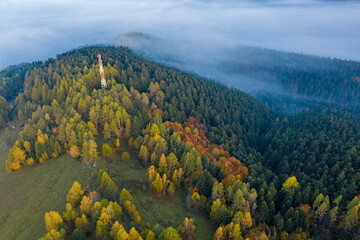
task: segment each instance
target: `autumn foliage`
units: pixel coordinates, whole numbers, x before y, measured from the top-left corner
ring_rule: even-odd
[[[248,171],[247,167],[243,166],[239,160],[232,156],[226,151],[222,145],[217,145],[210,142],[206,136],[204,130],[199,127],[201,127],[198,120],[193,117],[189,117],[187,121],[182,125],[178,123],[166,121],[164,124],[168,129],[172,128],[177,135],[181,137],[184,142],[189,143],[191,147],[195,147],[196,150],[202,155],[208,156],[210,160],[220,167],[223,171],[225,175],[225,181],[227,185],[229,185],[238,179],[243,181],[248,175]]]

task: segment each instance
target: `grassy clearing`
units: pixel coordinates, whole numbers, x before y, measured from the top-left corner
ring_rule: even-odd
[[[146,169],[142,166],[133,150],[125,143],[122,143],[117,155],[111,162],[107,162],[106,168],[111,177],[116,181],[120,189],[125,188],[130,191],[134,199],[135,204],[142,218],[153,226],[158,223],[164,227],[173,226],[175,227],[179,225],[184,221],[185,217],[190,217],[195,219],[197,228],[197,239],[211,239],[214,232],[213,227],[208,218],[186,207],[184,192],[179,189],[176,190],[176,194],[172,197],[165,197],[156,195],[150,191],[147,185]],[[120,154],[125,151],[130,153],[131,157],[129,162],[121,161]]]
[[[62,213],[65,209],[66,197],[67,193],[74,181],[81,183],[83,187],[90,186],[94,189],[98,168],[104,168],[116,182],[120,189],[125,188],[129,190],[133,196],[141,217],[153,226],[156,222],[164,227],[180,225],[186,217],[193,217],[196,222],[198,239],[211,239],[214,232],[212,225],[206,217],[187,208],[185,202],[184,192],[178,189],[173,198],[158,196],[150,191],[147,185],[146,170],[140,163],[134,151],[124,142],[112,161],[104,160],[101,156],[96,168],[83,167],[79,162],[66,155],[59,158],[50,160],[44,164],[33,168],[28,168],[12,174],[6,173],[5,164],[9,149],[8,143],[13,141],[18,133],[17,128],[6,135],[4,131],[0,132],[0,233],[1,239],[37,239],[45,234],[44,213],[53,210]],[[120,155],[125,151],[129,152],[131,157],[129,162],[122,161]],[[100,155],[103,141],[100,137],[98,141]]]
[[[3,141],[0,145],[0,233],[1,239],[37,239],[45,234],[46,230],[45,228],[44,217],[45,212],[52,210],[59,211],[61,214],[65,209],[66,197],[67,193],[74,181],[77,181],[85,186],[91,183],[91,171],[95,171],[81,166],[79,162],[66,155],[57,159],[50,160],[44,164],[33,168],[25,169],[15,173],[10,174],[6,173],[5,166],[5,161],[7,158],[9,147],[6,143],[8,141]],[[7,138],[4,131],[0,133],[0,139]]]

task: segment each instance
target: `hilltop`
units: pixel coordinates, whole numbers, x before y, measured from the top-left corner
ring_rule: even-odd
[[[1,72],[1,85],[11,89],[12,95],[4,96],[3,118],[5,123],[16,122],[12,132],[21,130],[20,135],[12,134],[12,140],[2,147],[2,159],[8,173],[2,171],[1,181],[3,185],[1,192],[7,195],[7,200],[0,205],[0,211],[8,215],[0,223],[0,230],[11,239],[31,237],[36,234],[69,239],[76,235],[92,238],[115,238],[128,235],[133,239],[203,239],[257,239],[297,237],[301,239],[351,237],[358,233],[358,218],[354,218],[358,210],[357,185],[360,181],[358,145],[360,141],[359,123],[357,114],[336,109],[302,111],[289,117],[272,109],[266,104],[244,92],[141,58],[127,48],[107,46],[90,46],[66,52],[44,62],[37,62]],[[10,201],[15,207],[25,202],[31,205],[43,198],[55,200],[52,208],[45,202],[36,205],[38,212],[29,226],[42,225],[42,229],[30,232],[27,227],[21,231],[9,227],[17,221],[24,222],[32,213],[29,209],[20,214],[18,207],[9,208]],[[101,89],[97,54],[102,56],[108,89]],[[25,199],[16,198],[24,189],[39,194],[27,195]],[[39,219],[47,211],[45,224]],[[55,185],[38,184],[38,179]],[[5,137],[10,132],[9,128],[2,131]],[[63,179],[55,184],[53,179]],[[37,200],[36,195],[44,196]]]
[[[359,95],[360,85],[360,62],[354,61],[309,55],[251,46],[228,47],[223,46],[218,50],[213,50],[210,45],[205,53],[193,46],[189,46],[185,43],[172,44],[166,41],[145,33],[136,32],[122,35],[115,39],[114,44],[131,48],[139,55],[149,60],[155,61],[177,69],[199,75],[250,93],[252,95],[286,113],[293,113],[308,108],[314,109],[331,108],[359,109],[360,103]]]

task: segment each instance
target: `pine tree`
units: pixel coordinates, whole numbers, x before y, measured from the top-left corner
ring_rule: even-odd
[[[162,172],[167,172],[167,162],[166,158],[164,154],[162,154],[160,158],[159,165],[159,171]]]
[[[230,237],[231,240],[241,240],[243,239],[241,235],[241,229],[239,224],[234,224],[233,227]]]
[[[151,185],[152,190],[157,193],[162,193],[164,189],[163,184],[162,178],[161,178],[159,173],[156,173],[156,176],[154,180]]]
[[[178,159],[175,154],[171,152],[167,158],[168,168],[171,173],[175,172],[174,171],[179,165]]]
[[[213,182],[213,178],[209,172],[205,170],[206,171],[202,171],[196,180],[198,190],[199,188],[199,193],[203,195],[208,198],[209,197],[212,195]]]
[[[217,221],[216,220],[218,217],[221,211],[222,204],[221,203],[220,199],[216,199],[218,200],[213,201],[213,203],[211,207],[211,209],[210,216],[213,221]]]
[[[175,185],[171,182],[170,181],[168,188],[167,187],[167,192],[169,195],[173,195],[175,192]]]
[[[163,238],[161,239],[166,240],[181,240],[181,238],[179,234],[174,228],[170,227],[168,227],[168,228],[164,230],[163,234]]]
[[[112,225],[110,233],[110,237],[113,237],[111,238],[116,239],[116,236],[117,234],[123,226],[117,221]]]
[[[213,185],[212,189],[212,193],[211,198],[213,201],[217,199],[222,199],[224,196],[224,188],[222,183],[215,182]]]
[[[97,145],[95,141],[93,140],[89,140],[87,144],[87,142],[84,142],[83,149],[83,163],[86,164],[91,164],[98,160],[98,155],[99,153],[97,151]]]
[[[157,173],[155,167],[152,165],[147,169],[147,173],[149,184],[152,184],[156,177]]]
[[[104,133],[104,138],[107,139],[111,138],[112,135],[110,125],[106,122],[104,126],[103,135]]]
[[[155,135],[159,135],[160,133],[160,131],[157,125],[155,123],[153,124],[152,125],[150,132],[151,136],[154,137]]]
[[[147,162],[148,162],[149,158],[149,152],[146,146],[145,145],[141,145],[139,153],[139,157],[142,161]]]
[[[150,230],[150,232],[149,230],[146,236],[145,240],[155,240],[156,236],[155,233]]]
[[[123,204],[125,204],[126,201],[132,202],[133,200],[133,198],[129,192],[124,188],[123,188],[120,194],[120,202]]]

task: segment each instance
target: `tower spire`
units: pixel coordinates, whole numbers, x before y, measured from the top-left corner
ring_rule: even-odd
[[[102,63],[101,56],[102,55],[98,54],[99,64],[99,68],[101,79],[101,86],[103,89],[107,89],[107,85],[104,73],[104,69]]]

